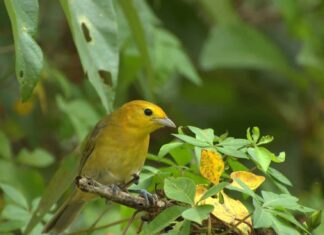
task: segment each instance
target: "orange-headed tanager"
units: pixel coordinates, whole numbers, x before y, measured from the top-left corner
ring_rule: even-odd
[[[171,121],[160,107],[147,101],[137,100],[127,103],[98,122],[87,139],[83,148],[79,171],[79,175],[89,177],[105,185],[119,185],[124,184],[130,181],[135,173],[137,175],[143,166],[148,150],[150,133],[164,126],[175,127],[175,124]],[[57,233],[63,231],[75,218],[85,203],[96,197],[96,195],[83,192],[76,187],[70,196],[61,207],[45,227],[43,231],[45,233],[52,231]]]

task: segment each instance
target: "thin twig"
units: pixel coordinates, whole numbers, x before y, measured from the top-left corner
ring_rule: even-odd
[[[126,235],[127,232],[134,220],[135,220],[136,216],[140,211],[135,211],[132,216],[129,220],[125,228],[122,233],[122,235]]]
[[[91,230],[91,229],[95,228],[95,227],[101,219],[107,212],[109,209],[110,208],[105,208],[94,222],[89,228],[90,232]]]
[[[83,233],[87,233],[98,230],[114,226],[128,221],[131,217],[123,219],[104,225],[93,228],[89,228],[85,229],[72,232],[69,233],[65,233],[65,235],[77,235]]]

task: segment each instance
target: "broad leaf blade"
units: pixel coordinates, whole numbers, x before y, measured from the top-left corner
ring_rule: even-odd
[[[190,208],[183,212],[182,215],[185,219],[196,222],[196,223],[201,224],[203,220],[207,219],[210,213],[213,211],[214,207],[211,205],[203,205],[191,208]]]
[[[194,183],[191,179],[183,177],[181,177],[176,179],[172,178],[166,178],[164,184],[164,189],[165,193],[168,198],[172,199],[193,205],[194,205],[195,188],[195,184]]]
[[[179,206],[173,206],[166,209],[157,216],[154,220],[150,222],[146,228],[144,229],[143,234],[156,234],[161,231],[161,230],[167,226],[177,218],[180,216],[183,211],[187,209],[187,208]]]
[[[16,60],[16,76],[20,86],[20,95],[22,100],[25,101],[29,99],[40,77],[41,71],[43,67],[43,55],[41,49],[35,41],[33,36],[36,32],[38,21],[38,10],[39,8],[37,0],[5,0],[5,4],[11,21],[14,39]]]
[[[81,61],[84,70],[87,74],[91,83],[94,87],[100,98],[103,105],[107,111],[111,111],[114,98],[113,88],[117,85],[119,58],[119,53],[117,31],[117,19],[112,0],[104,1],[90,1],[84,0],[72,1],[60,0],[61,4],[63,8],[69,24]]]

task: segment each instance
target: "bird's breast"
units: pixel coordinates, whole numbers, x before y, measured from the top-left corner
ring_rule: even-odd
[[[92,177],[100,182],[104,184],[123,183],[127,182],[131,179],[133,174],[140,171],[144,164],[148,149],[149,141],[149,136],[142,139],[130,138],[105,138],[105,137],[98,139],[95,147],[89,158],[86,162],[84,167],[81,173],[86,176]]]

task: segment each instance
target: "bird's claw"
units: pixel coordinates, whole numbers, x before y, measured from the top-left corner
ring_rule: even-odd
[[[146,205],[151,206],[157,205],[156,204],[157,200],[156,195],[151,193],[144,189],[133,189],[135,190],[130,190],[131,192],[135,192],[139,194],[139,195],[145,199]]]

